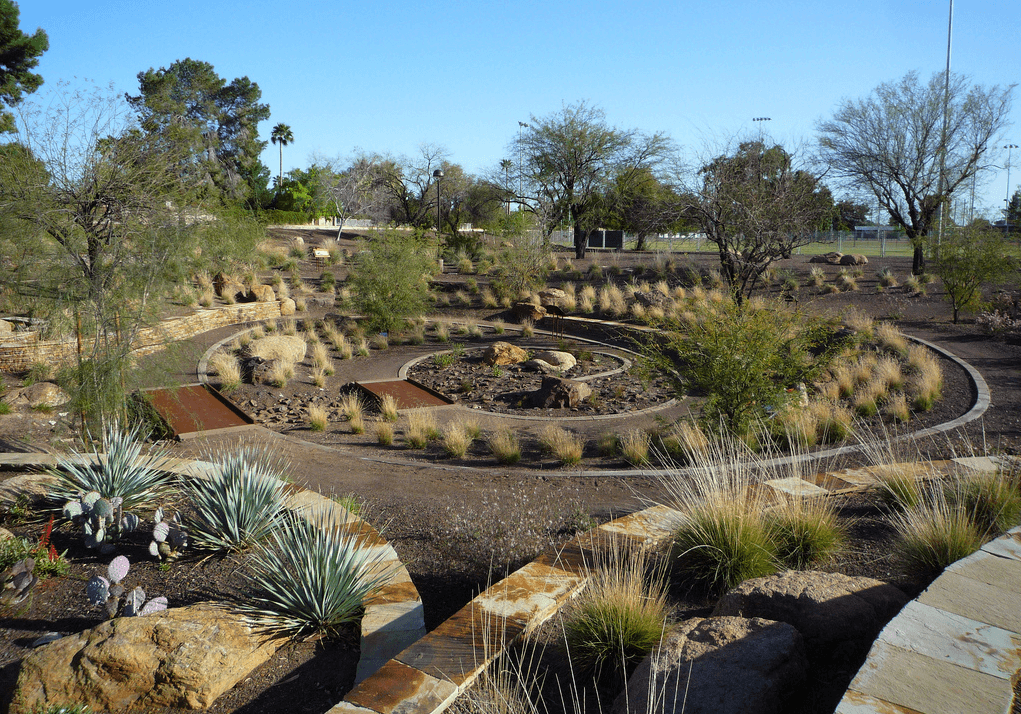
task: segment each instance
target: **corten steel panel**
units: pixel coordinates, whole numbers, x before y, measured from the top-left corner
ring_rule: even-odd
[[[357,383],[359,387],[369,393],[377,403],[386,394],[392,395],[396,399],[398,408],[401,409],[447,405],[454,403],[438,393],[410,381],[401,380],[399,381],[392,381]]]
[[[239,428],[249,428],[254,424],[254,420],[216,391],[204,385],[192,385],[173,389],[160,389],[147,392],[155,409],[167,423],[176,438],[185,438],[198,432]]]

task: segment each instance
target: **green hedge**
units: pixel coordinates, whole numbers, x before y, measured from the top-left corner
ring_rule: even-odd
[[[269,225],[282,225],[305,224],[310,223],[310,219],[305,213],[292,211],[287,211],[276,209],[266,209],[259,216],[259,221],[264,224]]]

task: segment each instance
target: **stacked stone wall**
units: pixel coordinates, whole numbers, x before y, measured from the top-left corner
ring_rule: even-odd
[[[159,351],[167,345],[207,331],[230,325],[276,318],[281,316],[280,301],[239,304],[207,309],[200,309],[191,315],[164,319],[154,326],[141,329],[134,342],[132,350],[135,355],[146,355]],[[33,363],[43,363],[54,367],[74,361],[77,353],[77,339],[41,340],[39,331],[32,331],[7,333],[0,337],[0,371],[11,372],[27,371]],[[89,353],[89,345],[83,343],[83,352]]]

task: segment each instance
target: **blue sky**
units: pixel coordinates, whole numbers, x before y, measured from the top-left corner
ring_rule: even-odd
[[[265,140],[278,121],[291,125],[296,141],[284,150],[284,170],[306,166],[312,151],[343,156],[355,149],[413,155],[424,141],[441,145],[470,172],[484,173],[506,158],[519,121],[556,112],[565,104],[584,100],[603,109],[609,124],[667,133],[692,155],[715,137],[758,130],[751,117],[766,116],[769,134],[785,142],[813,142],[816,122],[829,116],[842,98],[864,97],[877,85],[916,70],[925,78],[944,67],[949,3],[870,0],[836,3],[821,0],[688,2],[643,0],[633,2],[534,0],[505,3],[455,1],[358,3],[318,0],[269,1],[180,0],[170,3],[147,0],[20,0],[22,30],[45,29],[51,43],[37,70],[48,80],[86,78],[137,94],[137,73],[188,57],[210,63],[225,80],[246,75],[259,85],[273,116],[259,127]],[[952,68],[985,85],[1021,81],[1021,13],[1016,0],[955,2]],[[1001,209],[1006,191],[1006,171],[986,175],[976,207]],[[1014,125],[1001,143],[1021,144],[1021,97],[1018,93],[1012,115]],[[1021,183],[1021,150],[1013,151],[1012,188]],[[262,159],[276,174],[277,149],[271,145]]]

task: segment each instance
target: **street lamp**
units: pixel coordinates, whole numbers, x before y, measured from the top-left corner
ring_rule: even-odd
[[[1010,196],[1010,178],[1011,158],[1012,148],[1019,148],[1019,146],[1015,144],[1008,144],[1003,147],[1008,150],[1008,158],[1006,164],[1007,173],[1006,196],[1005,200],[1009,208]]]
[[[520,198],[522,190],[522,158],[521,151],[522,147],[521,140],[521,128],[530,128],[529,124],[519,121],[518,120],[519,132],[518,151],[519,173],[519,187],[518,194]],[[519,210],[520,208],[520,202],[519,204]]]
[[[441,215],[440,192],[440,184],[441,180],[444,176],[444,172],[440,169],[436,169],[433,173],[433,177],[436,181],[437,193],[437,217],[436,228],[437,242],[440,238]]]
[[[770,117],[755,117],[751,121],[759,123],[759,140],[761,144],[763,141],[763,126],[762,122],[772,121]]]

